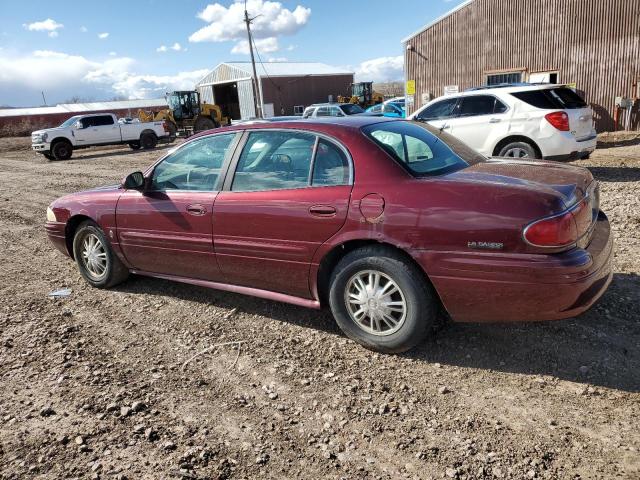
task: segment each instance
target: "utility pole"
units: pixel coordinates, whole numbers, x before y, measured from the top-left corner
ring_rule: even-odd
[[[47,105],[46,100],[44,93],[44,91],[41,91],[42,96],[45,107]]]
[[[250,22],[256,18],[250,19],[246,7],[246,0],[245,1],[245,20],[247,31],[250,54],[253,72],[253,92],[255,101],[257,118],[263,118],[262,111],[262,107],[261,102],[259,96],[259,91],[257,83],[259,80],[257,76],[256,68],[253,50],[253,45],[251,32],[250,27]]]

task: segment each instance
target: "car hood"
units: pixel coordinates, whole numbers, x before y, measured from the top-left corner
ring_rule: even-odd
[[[65,128],[63,127],[53,127],[51,128],[43,129],[35,131],[32,132],[31,135],[38,135],[51,132],[65,130]]]
[[[550,161],[498,159],[490,159],[484,162],[477,163],[449,175],[447,177],[468,182],[477,182],[490,183],[519,188],[560,196],[566,207],[570,207],[584,197],[593,179],[591,172],[585,168]]]

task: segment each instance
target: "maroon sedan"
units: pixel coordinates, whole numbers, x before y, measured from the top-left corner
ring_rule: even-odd
[[[421,343],[427,335],[441,305],[454,321],[550,320],[574,316],[588,309],[605,291],[611,279],[612,241],[608,219],[599,209],[598,186],[588,170],[554,162],[486,159],[445,133],[419,123],[370,117],[334,120],[271,122],[216,129],[190,139],[144,172],[132,173],[119,185],[73,194],[57,200],[48,208],[46,230],[57,249],[75,259],[85,280],[95,287],[106,288],[124,281],[130,273],[206,286],[314,308],[329,305],[338,324],[349,337],[370,348],[386,352],[401,352]]]

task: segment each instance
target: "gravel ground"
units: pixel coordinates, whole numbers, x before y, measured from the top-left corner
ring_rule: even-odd
[[[597,150],[590,160],[575,163],[589,167],[601,184],[602,206],[612,221],[616,239],[615,274],[611,287],[596,306],[578,318],[549,323],[496,325],[456,324],[445,326],[421,348],[402,356],[382,356],[361,348],[341,335],[329,314],[253,298],[147,278],[134,278],[110,291],[92,289],[83,282],[73,263],[50,247],[43,228],[45,208],[56,196],[120,180],[127,172],[149,165],[161,151],[137,152],[116,148],[77,152],[69,162],[48,162],[28,150],[28,138],[0,139],[0,479],[47,478],[182,479],[301,478],[389,479],[408,478],[640,478],[640,445],[640,146],[632,144]],[[73,290],[68,298],[52,300],[46,294],[63,286]],[[216,347],[182,367],[191,356],[215,344],[237,341],[242,344]]]

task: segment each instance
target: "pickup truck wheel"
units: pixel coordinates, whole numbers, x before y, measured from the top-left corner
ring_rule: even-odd
[[[141,134],[140,143],[143,149],[150,149],[154,148],[157,144],[158,141],[156,136],[150,133],[146,133],[142,135]]]
[[[205,117],[199,117],[196,121],[194,125],[194,132],[199,132],[216,128],[216,124],[212,119]]]
[[[109,288],[126,280],[129,275],[129,269],[122,263],[113,250],[108,240],[98,225],[92,221],[86,221],[79,226],[75,233],[73,240],[73,251],[76,262],[83,277],[91,286],[99,288]]]
[[[67,141],[57,141],[53,146],[51,150],[53,157],[57,160],[66,160],[71,158],[73,149],[72,145]]]
[[[133,150],[138,150],[142,147],[141,146],[139,142],[131,142],[130,144],[129,142],[129,147]]]
[[[55,157],[53,155],[46,153],[42,155],[49,160],[55,160]]]
[[[437,302],[435,295],[418,267],[396,252],[380,246],[369,246],[352,251],[343,258],[334,269],[330,282],[329,301],[332,313],[342,331],[349,337],[367,348],[384,353],[398,353],[406,351],[423,342],[430,332],[436,318]]]

